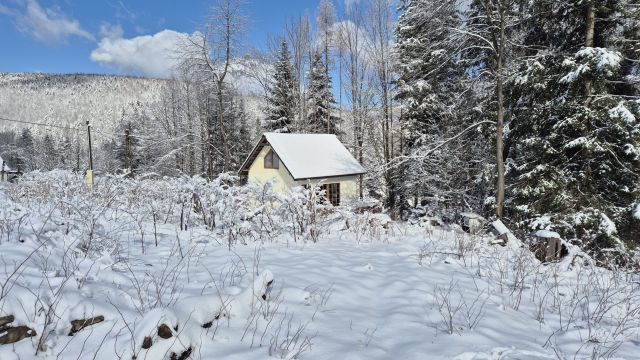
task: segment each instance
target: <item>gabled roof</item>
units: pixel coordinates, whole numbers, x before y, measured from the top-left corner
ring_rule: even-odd
[[[250,166],[255,160],[261,149],[266,145],[270,146],[295,180],[316,179],[363,174],[367,172],[338,139],[334,134],[299,134],[277,133],[265,133],[238,171],[242,174],[247,174]]]

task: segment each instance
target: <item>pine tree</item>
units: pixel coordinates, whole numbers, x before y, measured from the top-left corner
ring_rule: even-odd
[[[625,250],[625,244],[638,243],[637,229],[640,224],[631,218],[631,208],[640,196],[640,106],[632,99],[640,95],[636,86],[631,81],[638,70],[627,55],[635,51],[629,44],[638,44],[637,26],[638,17],[629,16],[629,8],[625,2],[615,0],[603,2],[588,1],[562,2],[547,0],[535,0],[530,5],[531,21],[524,36],[527,59],[516,64],[517,70],[509,84],[511,89],[508,97],[512,114],[507,140],[509,145],[508,174],[512,199],[509,205],[512,216],[528,229],[549,228],[601,255],[603,249]]]
[[[249,154],[252,149],[252,137],[250,133],[249,125],[248,120],[248,116],[245,109],[245,103],[242,99],[238,107],[238,112],[237,116],[239,120],[238,136],[239,154],[240,159],[239,159],[238,163],[241,164]]]
[[[71,140],[69,136],[65,136],[60,142],[60,150],[58,155],[60,164],[66,169],[75,169],[76,165],[76,159],[73,145]]]
[[[36,168],[35,159],[36,161],[36,155],[33,136],[29,128],[24,128],[17,142],[18,154],[17,164],[18,170],[25,171],[35,170]]]
[[[141,145],[140,138],[140,131],[144,126],[143,114],[138,106],[132,106],[132,113],[128,115],[123,108],[122,119],[117,132],[121,136],[115,140],[115,143],[110,145],[106,144],[107,148],[110,146],[115,149],[115,157],[119,162],[121,169],[129,176],[133,177],[140,169],[144,162],[144,156]]]
[[[47,170],[52,170],[56,168],[60,165],[58,151],[55,141],[49,134],[46,134],[42,141],[41,153],[41,157],[42,169]]]
[[[403,0],[400,6],[401,13],[395,31],[397,40],[395,47],[398,57],[399,66],[398,93],[397,97],[403,104],[401,123],[403,134],[403,153],[400,175],[402,187],[400,194],[404,199],[414,198],[416,202],[422,197],[445,199],[457,206],[469,203],[474,187],[474,180],[481,169],[481,161],[486,153],[486,137],[476,131],[455,141],[443,144],[443,140],[454,137],[478,119],[479,115],[474,108],[477,103],[473,92],[467,90],[468,67],[457,54],[461,54],[461,36],[450,29],[463,27],[456,0]],[[472,202],[477,207],[481,200],[477,194]]]
[[[338,127],[340,119],[334,115],[335,104],[336,104],[334,95],[332,91],[331,80],[326,72],[326,67],[322,59],[322,54],[317,52],[313,56],[311,67],[309,74],[308,103],[308,110],[309,132],[320,133],[341,134]]]
[[[275,65],[275,72],[272,85],[269,88],[267,99],[267,117],[264,130],[274,132],[291,132],[291,126],[294,121],[296,105],[296,95],[295,97],[296,82],[294,78],[290,61],[287,42],[284,39],[281,43],[281,47],[277,63]]]

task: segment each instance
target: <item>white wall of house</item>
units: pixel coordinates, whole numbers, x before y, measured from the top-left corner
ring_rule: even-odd
[[[325,179],[300,180],[295,181],[284,164],[279,160],[279,169],[268,169],[264,168],[264,158],[271,149],[268,145],[263,147],[254,161],[249,168],[248,177],[248,181],[260,184],[263,184],[272,179],[275,179],[274,188],[275,191],[283,192],[296,186],[302,186],[308,184],[314,185],[319,184],[340,183],[340,188],[341,202],[358,198],[358,184],[359,176],[353,176],[333,177]]]

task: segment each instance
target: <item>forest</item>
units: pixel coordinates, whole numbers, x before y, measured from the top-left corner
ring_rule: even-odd
[[[266,49],[258,50],[245,45],[244,37],[251,27],[240,0],[215,1],[199,31],[184,39],[172,80],[163,81],[158,98],[143,104],[134,102],[121,108],[110,132],[94,146],[100,172],[166,176],[200,176],[212,180],[222,173],[236,171],[263,132],[335,133],[368,171],[362,182],[364,196],[379,200],[394,217],[406,219],[415,207],[422,207],[434,215],[451,217],[467,210],[502,219],[517,234],[525,235],[542,228],[559,232],[565,239],[602,258],[612,256],[621,261],[638,246],[640,221],[640,145],[638,64],[640,45],[640,6],[633,0],[580,0],[564,2],[549,0],[370,0],[338,4],[325,0],[316,9],[292,18],[280,34],[274,34]],[[10,166],[27,171],[57,169],[86,170],[87,156],[85,137],[56,131],[34,133],[28,128],[0,132],[1,155]],[[259,100],[248,104],[247,86]]]
[[[366,359],[465,360],[502,359],[637,359],[640,345],[640,4],[634,0],[318,0],[302,13],[288,19],[262,48],[246,41],[255,28],[244,0],[212,0],[207,15],[192,34],[166,29],[157,34],[179,36],[178,47],[164,54],[172,59],[171,77],[151,78],[123,72],[114,74],[0,73],[0,360]],[[153,40],[147,33],[127,40],[121,27],[100,24],[116,38],[97,40],[89,25],[100,2],[92,2],[81,23],[75,17],[88,2],[20,0],[0,4],[0,29],[7,15],[25,37],[30,12],[49,25],[66,25],[78,47]],[[164,13],[162,0],[139,7]],[[279,177],[251,177],[254,164],[260,174]]]

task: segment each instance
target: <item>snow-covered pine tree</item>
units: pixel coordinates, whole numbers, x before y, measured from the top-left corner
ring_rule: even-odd
[[[253,138],[250,132],[248,120],[248,116],[245,109],[245,102],[240,96],[236,96],[232,103],[232,112],[228,118],[236,125],[232,129],[230,142],[235,146],[232,153],[232,160],[233,164],[236,168],[239,167],[249,154],[252,149],[253,143]]]
[[[138,106],[132,106],[132,114],[127,114],[124,108],[121,121],[116,132],[120,135],[111,146],[113,146],[115,153],[115,157],[119,162],[120,169],[123,169],[129,176],[133,176],[139,171],[142,164],[143,155],[139,138],[140,134],[140,130],[146,124],[142,119],[142,114]]]
[[[296,81],[293,75],[289,54],[287,42],[282,40],[278,59],[275,65],[275,72],[273,82],[269,88],[267,99],[267,118],[264,125],[266,131],[277,132],[290,132],[292,123],[294,122],[296,107]]]
[[[536,0],[530,3],[527,13],[531,14],[524,38],[525,59],[516,65],[517,70],[510,81],[509,104],[512,113],[507,138],[509,144],[508,179],[512,199],[508,205],[512,216],[523,226],[531,230],[547,228],[560,232],[563,236],[603,255],[608,250],[624,251],[625,245],[638,244],[639,221],[631,216],[632,208],[640,196],[640,108],[637,101],[639,93],[635,80],[638,72],[636,47],[638,43],[638,17],[629,13],[633,8],[625,1],[613,0],[604,2],[585,0],[567,2]]]
[[[403,104],[402,124],[403,138],[403,154],[400,165],[396,162],[393,166],[401,166],[402,188],[400,192],[405,199],[414,198],[416,202],[424,199],[443,200],[456,207],[472,203],[474,207],[478,207],[481,196],[470,198],[475,187],[474,180],[480,171],[481,159],[486,159],[486,139],[483,134],[475,130],[451,142],[444,141],[458,135],[479,117],[474,111],[476,100],[473,91],[469,91],[467,66],[459,56],[464,46],[463,37],[451,28],[463,28],[457,0],[403,0],[400,5],[401,14],[396,27],[396,49],[399,63],[398,98]]]
[[[39,153],[41,154],[39,158],[39,169],[46,170],[53,170],[61,165],[58,153],[58,147],[54,138],[50,134],[46,134],[42,140]]]
[[[322,53],[316,52],[313,56],[308,79],[309,83],[308,88],[308,116],[309,127],[308,131],[315,133],[321,133],[340,134],[339,125],[340,119],[336,116],[334,111],[336,102],[332,91],[331,80],[327,75],[325,65],[322,59]]]
[[[77,172],[76,165],[76,159],[75,148],[69,135],[65,135],[60,141],[59,155],[59,161],[63,168],[68,169],[75,169]]]
[[[20,136],[17,140],[17,146],[18,154],[16,167],[17,165],[18,170],[25,171],[30,171],[38,169],[35,163],[37,155],[35,149],[35,143],[34,138],[29,128],[24,128],[22,131]]]

